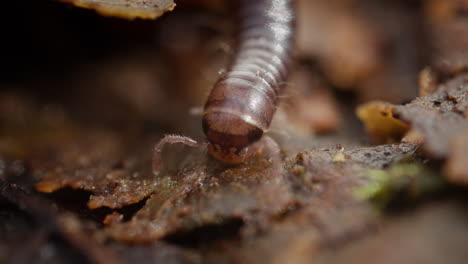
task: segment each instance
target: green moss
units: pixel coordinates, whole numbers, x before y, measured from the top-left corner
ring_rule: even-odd
[[[416,199],[422,195],[432,193],[443,188],[445,184],[437,169],[429,167],[417,162],[403,163],[395,164],[384,170],[371,169],[363,171],[364,179],[368,182],[353,191],[355,198],[361,200],[368,200],[374,202],[377,207],[383,208],[397,196],[403,196],[410,199]]]

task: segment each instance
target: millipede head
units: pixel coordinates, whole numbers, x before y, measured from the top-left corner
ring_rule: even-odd
[[[211,155],[217,159],[230,163],[243,163],[248,156],[248,150],[251,145],[259,140],[263,136],[263,131],[256,126],[247,122],[237,115],[236,114],[220,112],[211,112],[205,114],[203,118],[203,129],[208,142],[208,150]]]

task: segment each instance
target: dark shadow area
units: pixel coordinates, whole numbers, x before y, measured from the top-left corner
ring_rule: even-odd
[[[147,198],[144,199],[139,202],[129,205],[123,207],[118,209],[112,209],[107,207],[103,207],[95,209],[90,209],[87,207],[87,203],[92,192],[81,190],[77,190],[70,188],[64,188],[50,194],[44,195],[49,199],[53,201],[62,209],[76,213],[76,215],[82,219],[86,220],[90,220],[99,224],[102,224],[106,216],[114,212],[124,215],[122,221],[127,221],[131,219],[137,211],[138,211],[145,205]]]
[[[182,247],[193,248],[199,248],[205,245],[208,245],[215,242],[219,242],[221,240],[235,240],[239,238],[239,234],[240,230],[244,224],[243,220],[237,219],[231,219],[229,220],[225,220],[223,223],[206,225],[187,231],[183,231],[175,233],[169,235],[164,238],[165,241]]]

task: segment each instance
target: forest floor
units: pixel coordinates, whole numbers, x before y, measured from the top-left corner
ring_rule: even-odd
[[[179,1],[175,9],[154,20],[127,20],[98,15],[93,11],[51,1],[29,0],[5,5],[4,37],[1,44],[0,99],[0,263],[216,263],[466,263],[468,238],[468,81],[468,2],[463,0],[393,1],[358,0],[298,1],[298,28],[296,62],[268,135],[280,144],[282,159],[280,172],[267,154],[257,157],[242,165],[227,165],[213,159],[203,150],[174,145],[163,149],[164,169],[157,177],[151,171],[152,148],[164,134],[179,134],[203,140],[200,110],[209,91],[232,54],[236,20],[228,15],[221,1]],[[172,9],[171,1],[162,1],[161,8]]]

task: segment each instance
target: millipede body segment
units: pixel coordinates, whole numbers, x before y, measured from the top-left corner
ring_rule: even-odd
[[[293,6],[293,0],[241,0],[235,1],[236,5],[239,24],[237,42],[235,52],[227,71],[215,84],[205,104],[202,123],[208,150],[214,158],[231,163],[241,163],[262,148],[270,149],[270,155],[279,156],[279,149],[274,141],[266,137],[257,144],[269,127],[277,107],[278,95],[281,89],[285,84],[292,58],[292,50],[293,46],[295,14]],[[167,135],[154,147],[153,164],[153,174],[158,175],[162,166],[161,153],[165,144],[180,143],[191,146],[205,146],[189,138],[175,135]],[[276,166],[279,172],[281,166]]]
[[[237,5],[240,26],[238,30],[238,39],[233,58],[227,71],[215,84],[205,104],[202,124],[208,143],[208,150],[215,158],[232,163],[240,163],[248,156],[249,146],[258,141],[269,127],[277,106],[278,95],[287,78],[289,68],[292,58],[295,14],[293,6],[293,0],[239,0]]]

